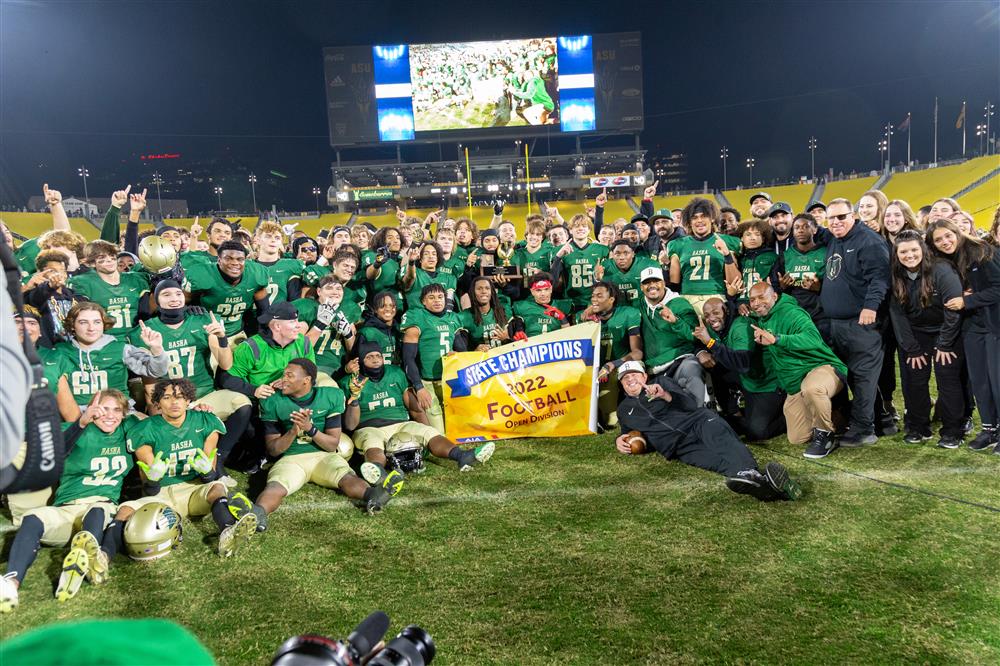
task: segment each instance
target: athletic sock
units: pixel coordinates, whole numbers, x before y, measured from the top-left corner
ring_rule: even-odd
[[[461,448],[461,447],[456,446],[450,450],[447,457],[453,460],[461,467],[468,454],[472,452]]]
[[[87,512],[82,521],[82,529],[95,537],[98,543],[102,541],[104,530],[105,513],[101,508],[94,507]]]
[[[213,502],[211,509],[212,515],[220,530],[220,531],[237,522],[229,509],[229,503],[227,498],[223,497]]]
[[[111,561],[124,544],[124,533],[125,521],[112,520],[104,531],[101,549],[107,554],[109,561]]]
[[[23,581],[26,572],[36,558],[40,545],[40,541],[44,531],[44,526],[40,519],[33,515],[29,515],[24,518],[13,542],[10,552],[7,573],[15,572],[18,581]]]

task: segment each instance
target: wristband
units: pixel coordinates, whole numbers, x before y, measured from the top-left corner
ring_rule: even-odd
[[[358,397],[354,397],[352,396],[350,400],[347,402],[347,406],[359,406],[359,401]]]
[[[775,335],[774,345],[778,344],[779,341],[781,337],[780,335]]]
[[[729,265],[735,263],[735,259],[731,253],[725,256],[724,260],[724,264]]]
[[[313,425],[312,426],[306,433],[307,435],[311,437],[315,437],[318,432],[317,426]]]
[[[218,339],[218,346],[221,348],[225,348],[229,347],[229,340],[227,336],[223,336],[219,338]]]
[[[625,361],[622,359],[616,359],[610,362],[613,367],[613,368],[617,370]]]
[[[705,344],[706,349],[710,349],[716,344],[716,340],[715,339],[710,337],[709,341]]]

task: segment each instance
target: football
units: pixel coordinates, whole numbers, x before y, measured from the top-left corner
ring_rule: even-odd
[[[626,442],[628,443],[632,455],[640,455],[646,453],[647,443],[645,438],[641,432],[636,430],[633,430],[626,434]]]

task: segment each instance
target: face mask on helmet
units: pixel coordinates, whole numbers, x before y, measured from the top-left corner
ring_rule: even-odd
[[[127,521],[124,531],[124,537],[126,553],[131,559],[139,561],[152,561],[166,556],[181,543],[182,537],[180,517],[172,508],[162,502],[150,502],[140,507]]]
[[[422,473],[425,469],[423,455],[423,446],[412,434],[400,432],[392,436],[387,443],[385,449],[386,458],[389,469],[398,469],[405,474],[412,473]]]

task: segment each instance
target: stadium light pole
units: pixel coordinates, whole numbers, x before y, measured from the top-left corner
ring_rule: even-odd
[[[748,169],[749,173],[749,186],[753,187],[752,171],[755,164],[755,157],[748,157],[746,161],[746,165]]]
[[[983,150],[983,138],[987,133],[986,124],[980,124],[976,126],[976,136],[979,137],[980,145],[979,155],[981,156],[984,155]]]
[[[879,154],[880,164],[879,170],[884,169],[884,163],[885,165],[884,156],[887,146],[887,142],[884,138],[877,143],[877,149]]]
[[[257,213],[257,208],[255,192],[255,185],[257,181],[255,174],[251,173],[248,178],[248,182],[250,183],[252,192],[253,211]]]
[[[159,218],[162,222],[163,219],[161,193],[160,187],[163,182],[160,172],[155,172],[152,174],[153,182],[156,186]]]
[[[316,206],[317,216],[321,215],[320,214],[320,208],[319,197],[322,192],[321,188],[315,186],[312,190],[316,201]]]
[[[984,108],[984,116],[986,121],[985,125],[986,141],[987,154],[990,148],[990,129],[991,123],[990,118],[994,113],[995,105],[988,101],[987,102]]]
[[[886,166],[891,172],[891,137],[893,133],[894,126],[889,122],[885,127],[886,155]]]
[[[218,211],[222,212],[221,195],[223,192],[223,188],[220,186],[214,186],[214,192],[217,196]]]
[[[721,150],[720,157],[722,161],[723,165],[723,181],[724,179],[723,190],[728,189],[727,184],[727,168],[728,148],[724,145]]]
[[[815,180],[815,151],[817,147],[817,141],[814,136],[811,136],[809,140],[809,147],[811,155],[811,169],[812,179]]]
[[[87,217],[89,217],[89,196],[87,186],[87,177],[90,175],[89,172],[85,166],[78,167],[78,175],[82,177],[85,196],[85,199],[88,205],[87,213],[88,213]]]

